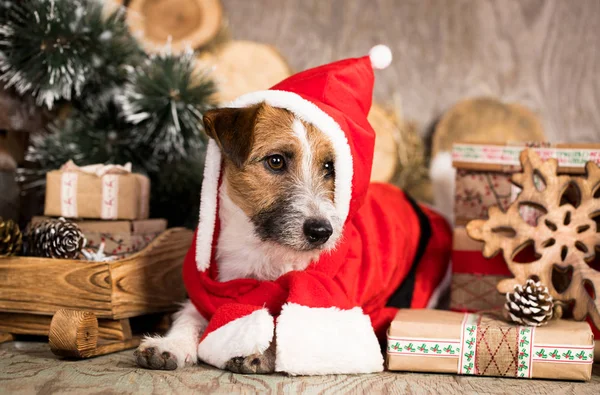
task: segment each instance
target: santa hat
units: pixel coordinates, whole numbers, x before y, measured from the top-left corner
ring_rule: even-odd
[[[383,69],[390,65],[392,58],[391,50],[386,45],[377,45],[371,49],[368,56],[348,59],[328,64],[301,72],[286,79],[268,90],[249,93],[242,96],[225,106],[231,108],[245,108],[263,102],[274,107],[287,109],[300,119],[312,124],[325,134],[334,148],[335,184],[334,200],[337,212],[340,218],[345,221],[361,206],[369,184],[374,148],[375,134],[367,119],[371,104],[374,80],[373,69]],[[221,171],[221,153],[217,143],[211,139],[208,144],[202,191],[200,214],[196,243],[196,262],[198,270],[205,271],[210,264],[216,226],[218,187]]]

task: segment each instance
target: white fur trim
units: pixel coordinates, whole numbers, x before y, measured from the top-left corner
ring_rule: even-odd
[[[388,67],[391,63],[393,58],[392,53],[389,47],[382,44],[380,44],[373,47],[369,52],[369,56],[373,69],[384,69]]]
[[[216,142],[211,138],[208,144],[206,156],[201,195],[199,221],[196,243],[196,263],[198,271],[203,271],[207,269],[210,264],[212,249],[213,236],[216,224],[218,187],[221,168],[221,152]]]
[[[311,308],[295,304],[285,304],[278,319],[276,332],[277,342],[276,371],[283,372],[294,375],[314,375],[364,373],[379,372],[383,370],[383,357],[369,317],[364,314],[361,308],[357,307],[350,310],[341,310],[335,307],[327,308]]]
[[[269,346],[273,339],[274,329],[274,325],[273,318],[265,308],[254,312],[246,316],[239,318],[208,334],[204,340],[198,346],[198,357],[203,361],[209,364],[222,369],[231,358],[248,356],[257,353],[263,353]]]
[[[452,225],[454,221],[454,199],[456,170],[452,167],[452,154],[449,152],[440,152],[432,159],[429,173],[433,188],[434,202],[434,206],[448,221]]]
[[[352,191],[353,165],[353,160],[346,135],[337,122],[313,103],[292,92],[272,90],[254,92],[243,95],[225,107],[241,108],[264,102],[274,107],[287,109],[302,120],[312,124],[322,131],[329,139],[333,146],[335,154],[335,194],[334,198],[337,212],[343,223],[346,219],[349,211]]]

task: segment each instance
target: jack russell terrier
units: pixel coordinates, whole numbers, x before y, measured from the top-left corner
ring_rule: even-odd
[[[451,240],[450,227],[440,215],[414,202],[400,190],[387,184],[369,184],[375,137],[375,133],[366,118],[371,105],[374,77],[373,68],[384,68],[391,62],[391,53],[386,46],[377,46],[365,57],[344,60],[301,72],[267,90],[244,95],[224,108],[208,111],[204,116],[204,126],[209,138],[205,168],[199,222],[194,241],[184,261],[183,277],[190,300],[182,307],[165,337],[146,337],[135,353],[138,366],[153,369],[171,369],[200,362],[239,373],[285,372],[291,374],[370,373],[384,369],[380,343],[398,308],[422,308],[434,305],[448,269]]]

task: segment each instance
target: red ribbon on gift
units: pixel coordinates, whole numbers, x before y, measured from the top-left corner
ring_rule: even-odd
[[[483,256],[481,251],[462,251],[452,250],[452,269],[453,273],[481,274],[486,275],[513,276],[501,254],[497,254],[495,257],[488,259]]]

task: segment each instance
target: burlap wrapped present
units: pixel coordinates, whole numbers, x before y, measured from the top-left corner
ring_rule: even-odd
[[[451,373],[469,375],[558,379],[588,381],[591,377],[594,349],[592,331],[587,323],[563,320],[552,321],[546,326],[536,328],[519,326],[507,323],[492,315],[466,314],[446,311],[417,309],[418,310],[400,310],[388,330],[387,365],[389,370],[402,371]]]
[[[80,167],[70,161],[59,170],[48,172],[46,176],[46,197],[44,214],[48,216],[60,216],[68,218],[123,219],[144,219],[149,217],[149,201],[150,181],[146,176],[131,172],[131,163],[124,166],[108,165],[93,165]]]
[[[455,311],[466,312],[501,310],[505,302],[505,295],[498,292],[497,287],[498,282],[512,276],[501,254],[489,259],[484,258],[482,253],[483,243],[469,238],[464,227],[456,227],[453,232],[453,245],[451,257],[452,263],[452,274],[450,300],[450,309]]]
[[[455,183],[454,210],[455,224],[459,226],[465,226],[470,220],[487,218],[487,211],[492,206],[497,206],[504,210],[516,199],[520,189],[511,183],[510,179],[512,174],[521,171],[519,156],[522,150],[532,146],[543,159],[556,158],[559,163],[559,172],[572,175],[583,174],[585,163],[590,160],[600,164],[600,144],[561,144],[539,143],[516,143],[507,145],[489,144],[455,144],[453,148],[453,165],[457,170]],[[530,222],[535,222],[538,212],[528,207],[523,207],[520,214]]]

